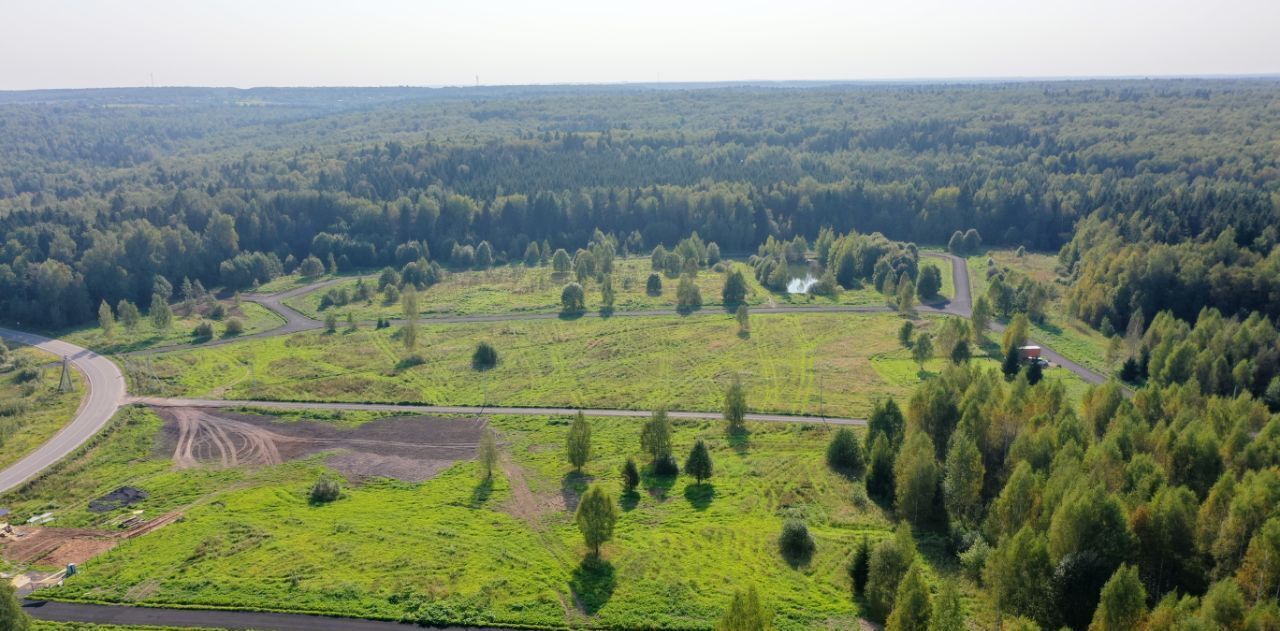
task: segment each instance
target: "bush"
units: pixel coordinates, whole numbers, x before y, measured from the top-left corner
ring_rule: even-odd
[[[779,540],[780,550],[785,558],[792,562],[802,563],[810,558],[816,549],[816,545],[804,522],[798,519],[792,518],[785,521]]]
[[[652,464],[652,470],[654,475],[661,476],[674,476],[679,474],[679,468],[676,460],[671,454],[667,454],[654,460]]]
[[[198,339],[209,339],[214,335],[213,326],[209,321],[202,321],[193,328],[193,336]]]
[[[570,282],[563,287],[561,297],[562,313],[577,313],[583,311],[585,307],[585,295],[582,286],[576,282]]]
[[[236,336],[242,334],[244,330],[244,326],[241,320],[233,317],[226,322],[225,329],[225,335],[230,336]]]
[[[327,476],[321,476],[315,483],[311,489],[309,495],[310,502],[314,504],[322,504],[334,501],[340,497],[341,493],[341,486],[337,481]]]
[[[959,554],[959,560],[964,572],[970,579],[980,583],[982,570],[991,551],[990,547],[983,538],[978,537],[964,551]]]
[[[662,292],[662,284],[661,275],[651,272],[646,283],[646,293],[651,296],[659,296]]]
[[[848,475],[859,476],[865,471],[865,461],[860,444],[852,431],[847,428],[841,428],[834,435],[828,447],[826,457],[828,466],[835,470]]]
[[[473,369],[478,370],[487,370],[495,367],[498,361],[498,355],[494,347],[487,342],[480,342],[473,353],[472,362]]]
[[[220,303],[215,303],[209,312],[210,319],[217,321],[222,320],[226,315],[226,307]]]

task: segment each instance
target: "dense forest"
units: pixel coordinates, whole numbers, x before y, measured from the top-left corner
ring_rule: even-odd
[[[177,89],[12,93],[0,97],[0,302],[0,317],[60,325],[88,320],[99,301],[147,304],[157,288],[179,286],[184,278],[235,290],[288,271],[311,254],[347,269],[395,264],[397,246],[420,241],[429,259],[448,266],[456,245],[491,243],[497,261],[520,260],[531,241],[570,248],[602,229],[634,254],[697,232],[729,253],[747,254],[770,239],[815,238],[821,229],[882,233],[893,239],[942,244],[957,230],[977,229],[986,244],[1058,249],[1079,279],[1072,301],[1082,317],[1098,327],[1106,317],[1119,329],[1136,308],[1150,321],[1165,307],[1189,319],[1208,303],[1228,314],[1280,314],[1276,283],[1278,125],[1276,81],[1185,81],[938,85],[871,85],[666,88],[651,87],[573,88],[223,90]]]

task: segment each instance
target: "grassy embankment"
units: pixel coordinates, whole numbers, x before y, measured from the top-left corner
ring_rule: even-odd
[[[985,295],[989,285],[986,278],[987,258],[993,258],[998,268],[1007,267],[1025,274],[1035,280],[1047,283],[1054,295],[1046,310],[1046,320],[1042,323],[1032,322],[1030,334],[1033,339],[1050,347],[1077,363],[1106,374],[1112,374],[1117,367],[1114,362],[1107,362],[1108,338],[1068,313],[1065,295],[1067,287],[1058,282],[1057,266],[1058,262],[1056,255],[1028,252],[1019,258],[1014,250],[1003,249],[968,258],[968,268],[974,300]]]
[[[62,370],[60,358],[52,354],[30,347],[10,345],[10,363],[0,368],[0,469],[12,464],[48,440],[73,418],[86,391],[84,376],[77,370],[71,369],[73,387],[71,391],[64,393],[58,391]]]
[[[377,331],[365,328],[353,333],[316,331],[212,348],[180,351],[152,358],[151,366],[165,395],[253,399],[365,402],[406,402],[449,405],[482,405],[656,408],[719,411],[725,386],[737,373],[747,388],[753,411],[863,417],[876,399],[891,396],[905,399],[922,378],[942,369],[943,359],[928,361],[923,374],[895,338],[902,320],[897,314],[782,314],[752,318],[750,336],[740,336],[731,315],[683,318],[676,316],[458,324],[419,326],[418,365],[407,365],[399,326]],[[501,358],[496,369],[477,373],[470,364],[472,351],[481,340],[494,344]],[[1067,379],[1071,389],[1080,385],[1073,375],[1051,371],[1050,378]],[[937,319],[925,318],[919,326],[931,328]]]

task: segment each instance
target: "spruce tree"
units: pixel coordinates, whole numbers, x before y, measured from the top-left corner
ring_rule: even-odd
[[[641,480],[638,468],[633,458],[628,458],[622,469],[622,477],[624,489],[627,493],[633,493],[638,486]]]
[[[713,467],[711,458],[707,447],[702,439],[698,439],[692,449],[685,463],[685,473],[694,477],[699,485],[705,480],[710,478],[713,473]]]

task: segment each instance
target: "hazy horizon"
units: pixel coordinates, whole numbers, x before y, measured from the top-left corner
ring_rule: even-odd
[[[1212,7],[1187,1],[1111,3],[1087,0],[1064,7],[1048,3],[989,0],[959,6],[939,0],[889,4],[796,0],[781,8],[765,2],[658,2],[616,6],[572,0],[529,6],[510,0],[468,4],[383,0],[351,5],[332,0],[259,2],[236,0],[210,5],[194,2],[55,0],[14,3],[0,32],[0,55],[14,62],[0,76],[0,90],[165,86],[435,86],[818,81],[919,81],[1236,76],[1264,76],[1280,73],[1280,41],[1270,30],[1280,19],[1280,3],[1251,0],[1227,0]]]

